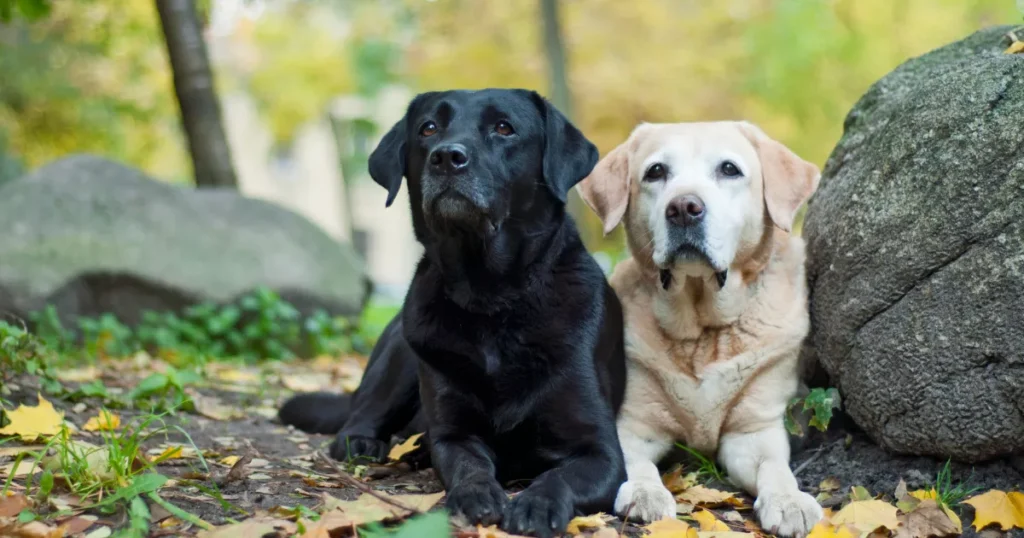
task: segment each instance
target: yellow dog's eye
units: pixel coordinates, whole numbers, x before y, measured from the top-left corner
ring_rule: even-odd
[[[421,127],[419,132],[421,136],[427,137],[431,136],[436,133],[438,129],[436,123],[429,121],[424,123]]]
[[[514,134],[514,130],[510,124],[506,121],[499,121],[495,127],[495,132],[503,136],[509,136]]]
[[[667,167],[660,163],[655,163],[646,170],[643,180],[648,181],[655,181],[663,179],[667,176]]]
[[[725,177],[732,178],[738,177],[742,175],[742,173],[739,169],[733,162],[729,161],[724,161],[719,167],[719,171],[721,175]]]

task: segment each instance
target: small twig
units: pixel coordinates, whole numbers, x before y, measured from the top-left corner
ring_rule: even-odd
[[[318,451],[314,454],[336,472],[339,478],[345,483],[367,494],[372,496],[385,503],[414,514],[421,514],[421,511],[389,497],[382,495],[369,486],[353,477],[343,470],[334,460],[330,458],[321,451]]]
[[[803,462],[793,471],[793,475],[797,476],[813,462],[817,460],[824,451],[845,440],[841,439],[835,442],[819,446],[809,458]]]
[[[624,530],[631,512],[635,505],[635,502],[628,505],[627,510],[625,514],[622,518],[622,525],[620,526],[619,533],[620,535],[624,533]]]

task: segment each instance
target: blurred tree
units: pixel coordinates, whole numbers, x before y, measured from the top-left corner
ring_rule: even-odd
[[[14,17],[16,13],[25,18],[31,20],[38,19],[45,16],[50,12],[51,8],[50,0],[0,0],[0,21],[5,22],[10,22]]]
[[[571,96],[566,71],[566,65],[559,11],[559,0],[540,0],[544,40],[544,45],[548,66],[550,90],[548,94],[553,104],[563,112],[567,117],[572,118],[572,109]]]
[[[164,34],[171,67],[174,74],[174,87],[181,111],[181,118],[192,158],[196,185],[200,187],[237,187],[230,149],[224,132],[220,107],[214,87],[213,79],[196,5],[193,0],[155,0]]]

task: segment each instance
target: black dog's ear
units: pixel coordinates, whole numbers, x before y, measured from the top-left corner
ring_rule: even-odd
[[[386,202],[386,208],[391,205],[399,192],[406,169],[406,147],[407,129],[405,116],[388,131],[369,157],[368,169],[371,177],[375,182],[388,190],[388,196]]]
[[[545,149],[543,159],[543,170],[545,182],[556,198],[565,204],[569,191],[592,171],[599,159],[599,153],[595,145],[588,140],[566,117],[545,99],[533,91],[532,96],[545,120]]]

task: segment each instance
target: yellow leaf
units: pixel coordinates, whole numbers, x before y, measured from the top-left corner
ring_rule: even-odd
[[[934,499],[924,499],[916,509],[901,518],[901,524],[894,534],[894,538],[920,538],[941,537],[958,534],[955,524]]]
[[[735,493],[726,492],[709,488],[699,485],[694,485],[675,497],[679,501],[696,505],[709,506],[714,506],[724,504],[729,504],[739,507],[743,507],[743,502],[735,497]]]
[[[855,538],[856,534],[850,530],[849,526],[836,526],[830,523],[826,518],[817,523],[806,538]]]
[[[513,535],[501,530],[495,525],[484,527],[478,524],[477,529],[477,534],[478,538],[526,538],[518,535]]]
[[[851,502],[831,518],[831,523],[836,526],[851,525],[862,533],[869,533],[883,527],[890,530],[896,529],[899,525],[896,507],[880,500],[862,500]]]
[[[724,523],[716,518],[714,514],[707,510],[701,510],[690,515],[699,525],[701,531],[730,531],[730,528]]]
[[[703,531],[697,532],[692,529],[689,531],[698,538],[757,538],[758,535],[753,533],[740,532],[736,531]]]
[[[91,365],[83,368],[66,369],[56,372],[56,378],[63,382],[70,382],[85,383],[99,378],[101,371],[97,368]]]
[[[598,513],[588,516],[579,516],[572,519],[569,523],[566,532],[572,535],[579,535],[585,530],[590,531],[602,528],[606,526],[605,513]]]
[[[161,462],[176,459],[184,458],[183,446],[169,446],[159,454],[151,458],[150,461],[155,462]]]
[[[822,481],[819,485],[819,490],[827,492],[837,491],[841,486],[839,479],[834,477],[828,477]]]
[[[391,461],[399,461],[401,457],[417,449],[421,445],[417,444],[423,433],[416,433],[408,438],[402,443],[394,446],[391,449],[388,456]]]
[[[232,456],[227,456],[219,460],[220,463],[228,466],[233,466],[241,457],[237,455],[230,455]]]
[[[673,518],[665,518],[647,525],[644,529],[649,533],[644,538],[697,538],[696,528],[694,529],[684,522]]]
[[[23,441],[31,442],[41,436],[53,436],[60,432],[63,422],[63,412],[56,411],[51,403],[45,399],[41,395],[37,395],[38,405],[33,407],[21,405],[16,410],[6,411],[6,415],[10,423],[6,426],[0,429],[0,435],[18,435]]]
[[[980,530],[988,525],[995,524],[1005,531],[1015,527],[1024,529],[1024,493],[1016,492],[1007,493],[999,490],[992,490],[964,501],[975,508],[975,515],[973,524],[976,530]]]
[[[936,489],[932,488],[934,489],[928,490],[916,490],[908,493],[913,497],[922,501],[930,499],[933,500],[938,500],[938,495]]]
[[[943,505],[941,507],[946,514],[954,525],[956,534],[962,534],[963,530],[961,521],[958,515],[947,506]]]
[[[1014,41],[1005,51],[1006,54],[1024,53],[1024,41]]]
[[[673,471],[666,473],[662,476],[662,483],[671,493],[676,494],[681,492],[693,486],[697,483],[697,473],[692,472],[682,476],[682,467],[676,467]]]
[[[100,412],[100,414],[90,418],[83,427],[83,430],[92,432],[99,431],[112,431],[118,428],[121,424],[120,417],[117,415],[104,410]]]

